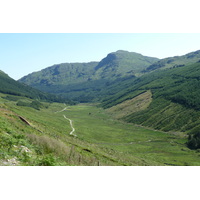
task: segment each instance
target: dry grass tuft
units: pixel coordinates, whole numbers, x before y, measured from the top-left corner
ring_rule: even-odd
[[[29,134],[31,135],[27,135],[27,136],[34,145],[38,145],[38,146],[42,147],[43,151],[46,153],[54,153],[60,155],[68,155],[70,152],[70,147],[66,145],[66,144],[59,140],[57,140],[53,138],[51,138],[45,135],[39,136],[41,135]]]
[[[129,115],[135,112],[137,112],[145,109],[149,106],[152,101],[152,95],[151,91],[147,91],[147,92],[141,94],[134,98],[130,100],[125,101],[122,103],[112,107],[106,110],[111,114],[117,119],[119,119]]]

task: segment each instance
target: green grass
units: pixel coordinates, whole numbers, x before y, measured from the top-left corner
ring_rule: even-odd
[[[63,113],[55,113],[55,112],[63,109],[65,105],[56,103],[48,105],[48,109],[42,109],[39,111],[29,107],[20,106],[16,106],[16,102],[10,101],[12,102],[6,101],[1,106],[2,111],[0,115],[2,118],[0,131],[4,145],[0,147],[0,151],[4,153],[0,157],[0,165],[14,165],[7,160],[17,159],[18,165],[87,165],[85,166],[94,165],[128,165],[118,157],[118,153],[113,152],[109,152],[106,148],[98,147],[98,145],[88,143],[77,138],[70,136],[69,133],[71,129],[69,122],[63,117]],[[11,141],[14,134],[24,137],[24,145],[30,149],[32,153],[28,155],[29,159],[21,159],[19,154],[16,154],[16,149],[19,153],[22,148]],[[17,115],[23,116],[31,125],[31,127],[22,122]],[[8,133],[10,137],[7,139]],[[139,161],[134,164],[137,165]]]
[[[65,115],[74,121],[74,124],[78,138],[93,143],[100,145],[100,146],[109,148],[124,154],[128,157],[130,162],[136,157],[143,159],[147,162],[152,164],[169,165],[199,165],[200,163],[199,154],[194,151],[188,149],[185,144],[187,140],[186,136],[184,135],[173,133],[167,133],[159,131],[152,130],[142,127],[137,126],[130,124],[125,123],[112,119],[106,114],[104,110],[97,108],[93,106],[83,105],[79,105],[77,106],[72,106],[69,110],[65,111]]]
[[[139,166],[148,165],[200,165],[199,153],[188,149],[185,145],[187,138],[182,134],[165,133],[161,131],[157,131],[112,119],[104,110],[93,105],[83,104],[68,107],[66,111],[60,112],[66,105],[57,103],[44,103],[45,106],[39,110],[29,107],[17,106],[16,102],[7,100],[0,98],[0,108],[2,112],[0,114],[0,130],[1,144],[0,165],[8,159],[16,158],[18,165],[100,165],[135,165]],[[69,121],[64,118],[63,114],[72,120],[77,137],[70,136],[71,128]],[[17,115],[24,117],[32,125],[29,126],[22,122]],[[31,151],[23,154],[21,145],[26,147]]]

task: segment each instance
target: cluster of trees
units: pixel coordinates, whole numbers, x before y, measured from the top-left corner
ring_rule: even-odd
[[[197,132],[199,133],[194,134],[190,134],[188,139],[187,146],[191,149],[200,149],[200,131]]]
[[[31,102],[27,102],[20,100],[19,100],[16,105],[19,106],[31,107],[37,110],[41,110],[39,109],[44,108],[44,105],[40,102],[36,100],[35,100]]]
[[[192,129],[189,134],[187,145],[189,148],[194,149],[200,149],[200,123],[197,122],[199,122],[198,117],[196,120],[197,126]]]

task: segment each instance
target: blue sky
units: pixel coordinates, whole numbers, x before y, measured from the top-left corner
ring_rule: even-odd
[[[172,56],[183,55],[192,51],[200,50],[200,33],[172,33],[128,33],[51,33],[0,33],[0,53],[1,57],[0,62],[0,69],[5,72],[14,79],[18,79],[32,72],[40,70],[52,65],[67,62],[82,62],[99,61],[109,53],[119,50],[127,50],[127,51],[140,53],[146,56],[150,56],[154,57],[163,58]]]

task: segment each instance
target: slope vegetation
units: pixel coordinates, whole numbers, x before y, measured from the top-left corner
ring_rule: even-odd
[[[132,99],[128,100],[127,100],[108,109],[106,110],[115,118],[120,119],[131,114],[144,110],[148,107],[152,100],[152,95],[150,91],[146,91],[148,92],[145,92]]]
[[[151,91],[152,95],[152,101],[146,109],[140,110],[136,113],[134,109],[130,115],[130,111],[125,115],[122,116],[123,120],[130,122],[147,126],[151,127],[165,131],[180,131],[187,132],[191,134],[189,140],[193,138],[193,144],[190,143],[189,146],[197,149],[198,144],[194,142],[193,135],[197,136],[200,125],[200,119],[199,121],[200,113],[200,78],[200,62],[194,64],[182,67],[159,71],[153,73],[147,74],[133,81],[131,86],[123,93],[116,94],[112,99],[105,100],[102,105],[105,108],[113,107],[109,110],[115,109],[116,104],[119,109],[131,97],[133,102],[137,100],[137,96],[147,91]]]

